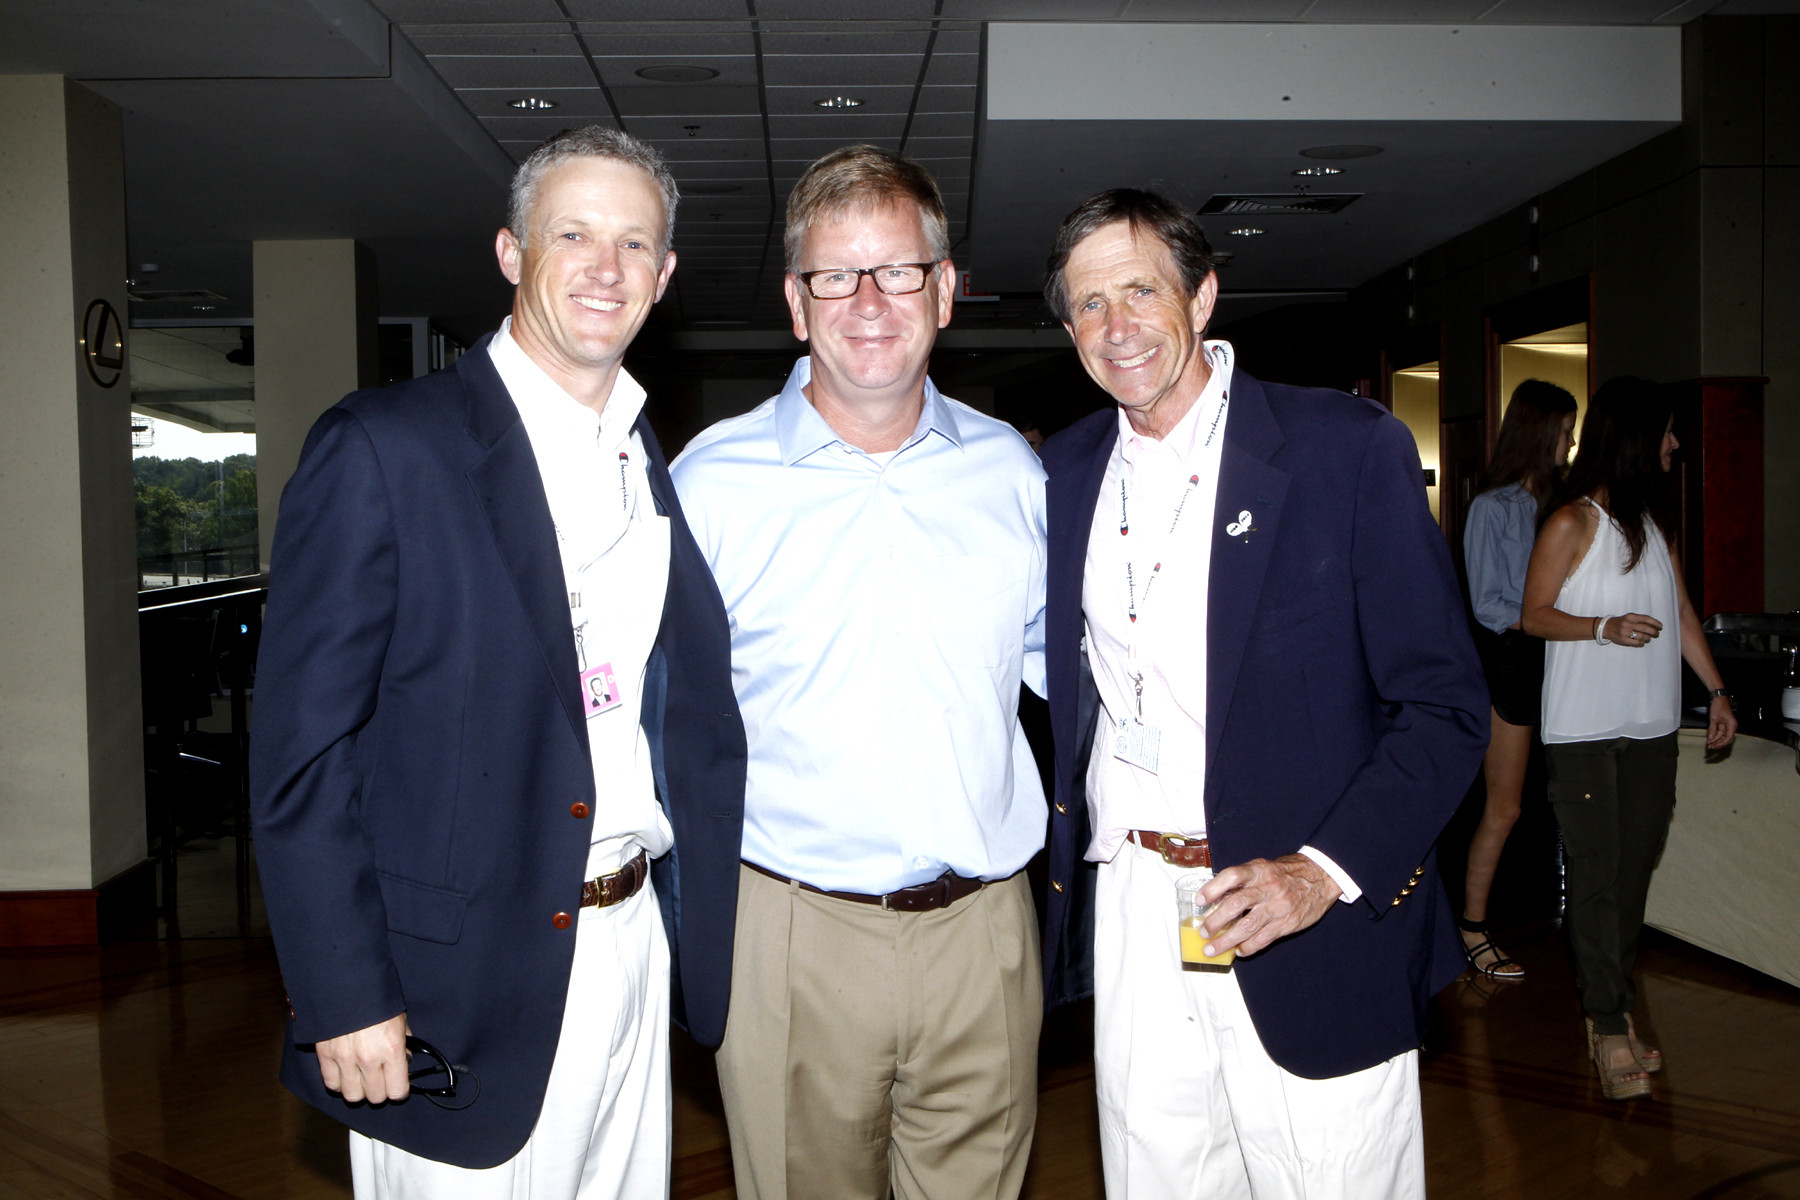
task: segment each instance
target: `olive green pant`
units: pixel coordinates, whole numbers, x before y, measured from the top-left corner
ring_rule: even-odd
[[[1546,745],[1548,791],[1563,838],[1567,876],[1567,927],[1583,1010],[1593,1021],[1596,1034],[1624,1034],[1635,1000],[1633,973],[1651,876],[1664,842],[1675,800],[1677,734],[1643,740],[1622,738]]]
[[[1043,1007],[1035,910],[1023,871],[932,913],[902,913],[812,893],[745,868],[741,871],[729,1018],[717,1062],[740,1200],[887,1200],[890,1188],[896,1200],[1011,1200],[1019,1194],[1035,1122],[1037,1045]]]

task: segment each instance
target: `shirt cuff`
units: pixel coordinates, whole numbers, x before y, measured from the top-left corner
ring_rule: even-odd
[[[1353,903],[1361,898],[1362,891],[1351,877],[1331,858],[1316,848],[1308,845],[1301,847],[1297,852],[1311,859],[1329,876],[1339,885],[1342,893],[1338,899],[1343,903]]]

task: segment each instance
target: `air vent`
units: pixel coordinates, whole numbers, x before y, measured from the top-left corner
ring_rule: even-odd
[[[1199,208],[1200,215],[1260,216],[1284,214],[1307,215],[1327,215],[1339,212],[1361,197],[1360,193],[1320,194],[1277,193],[1271,194],[1214,195]]]
[[[229,298],[212,291],[203,289],[149,289],[135,288],[129,291],[130,300],[145,302],[194,302],[225,301]]]

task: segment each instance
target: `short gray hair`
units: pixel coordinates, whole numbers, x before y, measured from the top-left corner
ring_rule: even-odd
[[[511,182],[507,226],[523,248],[528,242],[528,220],[537,199],[542,177],[551,169],[575,158],[611,159],[645,170],[659,188],[665,205],[666,219],[661,251],[666,254],[671,247],[679,198],[678,186],[659,153],[644,142],[611,127],[596,124],[561,132],[535,149],[518,168]]]

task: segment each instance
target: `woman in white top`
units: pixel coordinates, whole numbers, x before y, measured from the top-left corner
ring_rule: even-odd
[[[1575,462],[1538,535],[1525,584],[1522,627],[1547,641],[1541,724],[1552,801],[1566,848],[1569,935],[1593,1059],[1607,1099],[1628,1099],[1651,1094],[1649,1074],[1661,1068],[1661,1052],[1637,1039],[1632,1021],[1634,965],[1649,879],[1672,813],[1683,659],[1711,692],[1706,746],[1719,749],[1733,741],[1737,723],[1671,552],[1676,510],[1667,475],[1676,446],[1669,392],[1642,380],[1621,377],[1604,385],[1590,401]]]
[[[1490,741],[1482,764],[1486,795],[1483,815],[1469,845],[1460,929],[1471,966],[1492,979],[1521,980],[1525,968],[1502,953],[1492,939],[1487,920],[1490,891],[1503,848],[1519,816],[1534,730],[1539,721],[1545,643],[1520,629],[1523,589],[1541,507],[1559,484],[1572,445],[1577,403],[1569,391],[1542,380],[1528,379],[1515,388],[1478,493],[1466,517],[1463,545],[1476,642],[1491,696]]]

